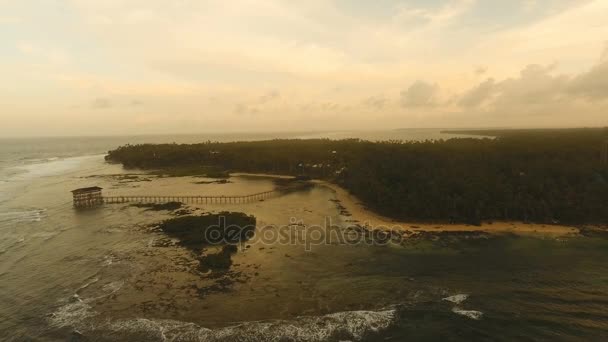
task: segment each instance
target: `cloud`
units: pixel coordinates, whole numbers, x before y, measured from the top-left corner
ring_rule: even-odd
[[[415,82],[406,90],[401,91],[401,104],[405,107],[414,107],[433,106],[437,104],[437,97],[439,89],[437,85],[428,83],[424,81],[419,80]]]
[[[378,96],[371,96],[363,101],[363,105],[370,108],[377,110],[380,110],[384,108],[388,102],[388,99],[384,97]]]
[[[472,89],[468,91],[459,99],[458,104],[464,107],[476,107],[480,105],[490,98],[496,91],[497,89],[494,79],[488,79],[481,83]]]
[[[477,126],[488,117],[496,118],[492,125],[510,125],[513,117],[530,120],[559,114],[572,125],[587,122],[608,123],[597,114],[606,106],[606,71],[604,63],[588,69],[608,37],[607,0],[496,1],[466,0],[310,1],[260,0],[149,1],[95,0],[65,1],[65,11],[57,11],[55,2],[38,2],[34,12],[29,0],[0,2],[0,24],[16,22],[9,17],[23,18],[17,25],[5,25],[5,50],[0,67],[0,89],[10,95],[0,109],[1,113],[16,113],[2,130],[15,135],[8,127],[23,127],[21,132],[29,132],[28,123],[44,114],[58,121],[71,122],[80,134],[88,126],[98,135],[98,122],[105,129],[139,129],[125,120],[125,114],[134,113],[160,131],[283,129],[290,126],[300,129],[369,129],[416,125],[442,125]],[[76,118],[76,111],[68,109],[74,102],[96,114]],[[145,115],[142,109],[134,99],[145,101]],[[44,39],[35,35],[30,32],[45,32]],[[543,66],[558,60],[559,67]],[[173,123],[179,113],[181,124]],[[608,60],[607,49],[602,60]]]
[[[324,111],[329,111],[331,112],[336,111],[340,109],[340,105],[336,103],[332,102],[324,102],[319,105],[319,110]]]
[[[569,77],[558,75],[553,75],[554,66],[529,65],[521,71],[519,76],[514,78],[510,78],[497,82],[493,79],[488,79],[469,90],[464,93],[458,101],[459,105],[465,108],[470,108],[479,107],[486,105],[491,108],[510,109],[514,111],[521,111],[527,107],[533,106],[538,110],[543,104],[552,104],[568,95],[567,90],[569,83]]]
[[[107,109],[112,107],[112,102],[107,98],[97,98],[95,99],[94,99],[91,105],[92,108],[97,109]]]
[[[239,103],[235,106],[234,110],[234,114],[239,115],[237,116],[250,115],[255,115],[260,114],[260,109],[255,106],[249,105],[243,103]]]
[[[102,97],[98,97],[90,102],[89,107],[96,110],[105,109],[116,109],[129,111],[133,110],[137,107],[141,106],[144,104],[142,101],[135,99],[127,99]],[[78,108],[80,106],[74,106],[74,108]]]
[[[532,113],[536,115],[557,115],[567,110],[591,117],[600,111],[603,105],[594,106],[594,103],[601,102],[608,105],[608,60],[603,60],[589,69],[576,75],[561,75],[555,73],[555,65],[544,66],[536,65],[529,65],[521,71],[518,77],[508,78],[498,82],[493,79],[487,79],[460,95],[457,104],[464,109],[478,109],[493,113],[509,113],[513,115],[525,116]]]
[[[443,26],[467,12],[475,5],[476,0],[452,0],[447,2],[438,8],[418,7],[412,7],[408,5],[404,5],[398,6],[396,14],[393,19],[394,21],[408,26],[419,27],[426,29],[430,27],[435,28]]]
[[[232,112],[235,114],[240,116],[245,115],[254,115],[271,111],[280,105],[279,99],[281,98],[281,93],[277,90],[271,90],[259,96],[255,96],[251,94],[246,95],[244,94],[234,94],[226,99],[233,107]],[[210,104],[220,105],[221,100],[217,97],[212,97],[209,101]],[[240,99],[234,100],[234,96],[240,97]],[[234,104],[236,100],[238,103]]]
[[[608,61],[608,42],[606,42],[605,45],[604,49],[600,57],[600,62],[604,62]]]
[[[567,91],[575,95],[579,95],[593,101],[600,100],[604,100],[608,99],[608,59],[603,58],[601,63],[595,66],[590,70],[575,77],[568,85]]]
[[[522,3],[522,8],[524,12],[531,12],[537,9],[539,6],[538,0],[524,0]]]
[[[497,84],[497,88],[500,93],[496,100],[497,105],[518,104],[537,104],[548,103],[557,99],[563,95],[563,91],[568,81],[568,77],[559,75],[555,76],[552,73],[555,67],[554,65],[545,66],[537,65],[529,65],[521,71],[519,77],[507,79]]]
[[[264,104],[280,98],[281,96],[280,92],[277,91],[277,90],[273,90],[263,95],[258,98],[258,102],[261,104]]]
[[[486,73],[488,69],[487,67],[483,66],[476,66],[474,70],[474,74],[480,76]]]
[[[238,115],[243,115],[247,113],[247,106],[241,103],[237,104],[236,104],[234,109],[234,113]]]
[[[67,52],[57,48],[44,46],[30,42],[24,41],[19,41],[16,45],[17,50],[22,54],[31,58],[34,58],[38,60],[47,62],[53,65],[67,65],[71,59]]]

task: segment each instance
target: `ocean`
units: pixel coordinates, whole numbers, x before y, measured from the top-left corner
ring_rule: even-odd
[[[422,140],[453,137],[434,129],[375,132],[307,132],[295,134],[249,134],[68,138],[1,139],[0,148],[0,341],[283,341],[528,340],[606,340],[608,336],[608,240],[601,237],[502,236],[431,239],[403,245],[317,244],[308,250],[301,244],[270,243],[245,245],[233,256],[230,271],[220,274],[201,274],[191,252],[151,227],[153,223],[172,217],[169,212],[148,210],[124,204],[106,205],[95,210],[77,211],[73,210],[70,189],[98,185],[108,194],[204,195],[239,195],[271,190],[275,185],[271,178],[233,177],[228,184],[201,184],[201,177],[156,178],[135,170],[123,170],[121,166],[104,163],[104,153],[122,144],[250,140],[278,138],[357,138],[373,140],[406,139]],[[294,226],[294,235],[310,226],[346,228],[349,220],[336,205],[332,189],[318,186],[259,202],[236,204],[202,204],[195,212],[241,211],[256,216],[258,227]]]

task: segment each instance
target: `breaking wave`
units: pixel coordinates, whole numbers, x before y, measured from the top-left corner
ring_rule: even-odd
[[[231,326],[213,329],[206,328],[193,323],[170,320],[140,318],[93,323],[90,319],[97,315],[88,303],[75,294],[68,304],[61,307],[50,316],[51,325],[58,328],[67,327],[73,328],[79,334],[86,336],[105,336],[108,340],[113,339],[137,341],[207,341],[211,342],[220,341],[304,341],[309,342],[342,340],[359,341],[371,334],[378,333],[388,328],[395,322],[397,314],[396,308],[377,311],[352,311],[342,312],[320,316],[304,316],[289,320],[280,320],[245,322]],[[108,286],[110,292],[114,292],[118,289],[113,286]]]
[[[56,327],[72,327],[76,324],[83,322],[85,319],[96,315],[96,313],[90,310],[91,306],[80,298],[78,295],[74,295],[71,299],[69,304],[60,307],[58,310],[51,314],[49,318],[51,326]]]
[[[30,210],[12,211],[0,213],[0,223],[9,223],[32,222],[38,222],[42,220],[42,219],[46,217],[46,209],[32,209]]]
[[[91,306],[89,303],[105,298],[119,291],[124,282],[120,281],[112,282],[104,285],[102,288],[105,293],[97,297],[86,299],[84,299],[78,294],[82,291],[99,282],[99,279],[96,275],[89,278],[88,281],[77,289],[75,294],[67,300],[68,303],[58,308],[56,311],[49,315],[49,322],[52,327],[61,328],[66,327],[79,328],[84,324],[86,319],[97,315],[97,312],[91,310]]]
[[[455,294],[457,295],[450,296],[442,299],[443,301],[447,301],[457,305],[452,308],[452,312],[456,314],[460,315],[476,320],[480,320],[483,316],[483,312],[474,310],[464,310],[458,306],[468,299],[469,295],[467,294]]]
[[[483,313],[481,311],[471,310],[464,310],[457,307],[452,308],[452,312],[475,320],[479,320],[483,317]]]
[[[100,157],[97,154],[92,156],[72,157],[63,159],[59,158],[50,158],[38,160],[28,160],[26,164],[24,165],[15,166],[11,169],[14,173],[12,180],[28,180],[36,178],[59,175],[69,172],[78,168],[85,161]]]
[[[454,303],[455,304],[460,304],[465,301],[468,297],[470,295],[466,294],[458,294],[456,295],[450,296],[442,299],[442,300]]]
[[[336,313],[323,316],[300,317],[293,320],[282,320],[262,322],[246,322],[233,326],[215,329],[208,329],[195,324],[168,320],[160,320],[138,319],[113,322],[107,327],[111,330],[125,335],[125,337],[134,336],[148,340],[197,341],[279,341],[287,340],[296,341],[360,340],[369,334],[379,332],[388,328],[394,321],[396,314],[396,310],[386,310],[382,311],[353,311]]]

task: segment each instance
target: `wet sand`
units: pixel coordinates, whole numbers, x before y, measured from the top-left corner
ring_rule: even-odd
[[[312,182],[320,186],[328,187],[335,193],[336,199],[352,217],[350,219],[359,223],[371,229],[390,229],[420,231],[438,232],[445,231],[478,231],[490,233],[510,233],[524,235],[538,235],[561,236],[570,235],[579,233],[579,229],[574,227],[559,225],[538,224],[519,222],[505,221],[498,221],[490,223],[484,223],[480,226],[476,226],[464,224],[448,224],[405,222],[392,219],[378,214],[365,207],[360,200],[338,185],[322,180],[313,180]],[[232,175],[239,176],[262,177],[288,179],[294,177],[282,175],[242,173],[236,173]]]

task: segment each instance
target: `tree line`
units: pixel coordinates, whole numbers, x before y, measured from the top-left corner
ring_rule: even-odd
[[[322,139],[302,140],[278,140],[220,143],[210,141],[198,144],[150,144],[122,146],[108,153],[107,161],[122,163],[126,168],[158,169],[186,168],[190,172],[212,168],[232,171],[273,173],[324,178],[343,186],[370,208],[384,215],[403,220],[478,224],[483,221],[502,220],[520,220],[525,222],[582,224],[583,223],[608,223],[608,166],[602,157],[608,143],[608,129],[574,129],[570,130],[523,130],[482,132],[476,131],[470,134],[495,135],[493,139],[464,138],[427,141],[394,141],[372,142],[355,139],[337,140]]]

